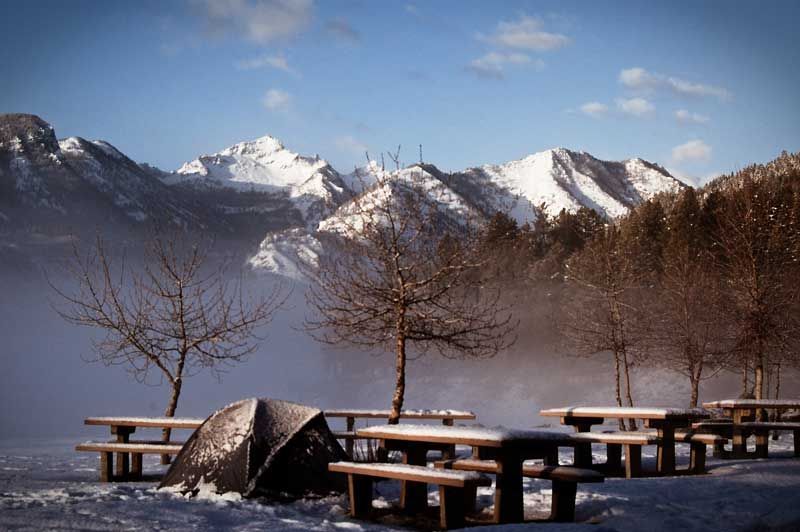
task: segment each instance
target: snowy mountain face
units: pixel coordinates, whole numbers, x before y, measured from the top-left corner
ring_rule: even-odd
[[[201,156],[170,173],[131,160],[109,143],[72,137],[58,141],[51,126],[34,115],[0,115],[0,231],[30,229],[67,232],[82,224],[87,227],[144,226],[154,222],[210,232],[237,242],[262,243],[249,263],[258,270],[298,275],[297,262],[324,253],[322,235],[351,236],[357,204],[377,207],[413,184],[420,187],[437,210],[437,219],[447,226],[482,221],[498,211],[506,212],[520,223],[532,221],[542,212],[552,216],[564,209],[572,212],[585,205],[610,218],[625,214],[629,208],[661,192],[674,191],[684,186],[661,167],[637,158],[615,163],[599,160],[587,153],[555,148],[500,165],[488,165],[448,174],[427,163],[389,172],[373,161],[349,174],[340,174],[319,156],[305,157],[289,150],[271,135],[240,143],[214,154]]]
[[[205,227],[203,209],[171,193],[168,187],[107,142],[72,137],[58,141],[51,126],[34,115],[0,115],[0,204],[1,220],[13,228],[36,227],[49,232],[91,230],[99,226],[106,227],[140,225],[156,222],[185,227]]]
[[[174,173],[164,179],[167,184],[209,191],[226,189],[249,193],[256,202],[248,204],[251,209],[279,209],[294,208],[305,225],[312,229],[322,219],[330,214],[343,202],[352,196],[351,190],[336,171],[324,159],[304,157],[287,149],[276,139],[269,135],[250,142],[239,143],[213,155],[205,155],[185,164]],[[220,208],[229,209],[233,207],[220,202]]]
[[[632,159],[621,162],[602,161],[584,152],[577,153],[563,148],[556,148],[531,155],[522,159],[499,165],[487,165],[453,174],[451,187],[474,199],[486,212],[501,211],[508,213],[520,223],[535,219],[537,209],[544,204],[544,212],[554,217],[563,209],[574,211],[583,206],[591,208],[606,217],[613,218],[624,214],[632,207],[660,192],[679,190],[683,185],[662,168],[640,159]]]

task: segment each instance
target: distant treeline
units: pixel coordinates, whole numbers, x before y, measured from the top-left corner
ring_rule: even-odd
[[[700,189],[687,187],[678,192],[661,194],[632,209],[624,218],[609,221],[586,207],[572,213],[564,211],[554,217],[539,216],[535,223],[520,226],[504,213],[494,215],[483,234],[481,244],[486,260],[483,273],[509,287],[508,294],[525,294],[524,302],[546,302],[552,328],[557,330],[563,352],[576,355],[612,354],[615,370],[617,403],[634,404],[630,368],[635,365],[666,368],[684,375],[691,383],[690,405],[697,406],[700,382],[723,371],[736,371],[741,375],[742,395],[764,398],[780,395],[780,367],[797,366],[800,361],[800,153],[784,153],[774,161],[720,177]]]

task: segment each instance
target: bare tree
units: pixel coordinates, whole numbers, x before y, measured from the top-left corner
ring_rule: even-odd
[[[419,355],[432,352],[451,358],[492,356],[513,343],[514,323],[509,312],[499,303],[500,291],[481,282],[478,272],[481,263],[476,257],[471,230],[462,226],[447,226],[440,215],[439,207],[416,177],[406,172],[396,172],[392,177],[384,177],[339,213],[340,226],[328,228],[334,232],[328,240],[327,253],[306,270],[311,282],[306,298],[316,315],[306,319],[306,328],[318,341],[338,345],[344,343],[364,348],[394,351],[396,376],[389,423],[397,423],[404,401],[406,385],[406,365],[409,353]]]
[[[772,363],[779,362],[796,345],[797,319],[796,309],[800,300],[800,286],[797,282],[799,258],[798,237],[800,222],[797,217],[798,192],[794,180],[780,180],[777,175],[768,180],[758,176],[759,166],[742,171],[726,194],[725,203],[718,216],[719,226],[715,243],[718,247],[717,264],[723,275],[732,303],[729,307],[728,318],[737,331],[736,350],[743,368],[743,382],[746,392],[748,368],[752,368],[754,379],[752,393],[756,399],[765,398],[765,372]]]
[[[730,348],[730,331],[723,313],[724,303],[721,280],[710,259],[711,239],[711,216],[701,205],[693,188],[686,188],[676,199],[669,216],[669,230],[664,248],[663,267],[655,293],[657,297],[649,298],[646,307],[650,313],[649,342],[654,362],[687,377],[690,383],[691,392],[689,407],[698,406],[700,381],[716,376],[723,368]]]
[[[585,248],[570,259],[566,266],[567,294],[563,297],[562,316],[558,323],[562,341],[567,349],[583,356],[610,352],[613,358],[615,382],[615,398],[618,406],[633,406],[629,367],[642,344],[637,324],[639,310],[632,268],[629,258],[622,250],[619,227],[609,223],[605,230],[598,232]],[[624,422],[619,420],[620,429],[625,430]],[[631,419],[630,429],[635,430],[635,425]]]
[[[100,236],[84,255],[75,245],[72,259],[67,265],[67,272],[75,285],[74,289],[66,289],[50,284],[64,303],[56,309],[62,318],[73,324],[101,329],[105,336],[93,342],[94,360],[107,365],[123,365],[138,382],[150,382],[153,373],[169,384],[171,391],[164,414],[169,418],[175,415],[185,378],[205,369],[219,378],[226,368],[242,361],[256,349],[257,329],[270,321],[287,296],[280,285],[261,297],[245,297],[240,277],[230,281],[224,265],[209,268],[207,250],[203,245],[180,246],[178,235],[166,238],[157,233],[146,245],[143,266],[129,271],[123,254],[117,266]],[[163,440],[169,442],[170,430],[164,429]]]

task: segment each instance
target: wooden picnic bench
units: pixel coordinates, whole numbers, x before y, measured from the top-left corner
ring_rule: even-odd
[[[571,407],[566,407],[540,410],[539,415],[547,417],[559,417],[562,424],[572,426],[579,433],[586,433],[590,432],[592,425],[602,425],[606,419],[639,419],[643,421],[646,428],[656,429],[658,438],[657,444],[657,474],[662,475],[672,475],[676,473],[675,460],[675,432],[677,428],[685,428],[690,426],[693,420],[709,418],[711,414],[701,409],[687,409],[644,407]],[[590,442],[586,442],[585,446],[576,448],[576,461],[579,456],[591,453]],[[617,453],[616,447],[612,449],[612,454]],[[611,459],[616,462],[616,456]]]
[[[499,523],[523,522],[524,516],[522,489],[523,473],[523,462],[527,460],[540,459],[548,460],[557,455],[559,446],[573,445],[572,434],[539,430],[493,429],[459,426],[409,425],[374,426],[356,430],[358,435],[383,440],[384,448],[402,452],[404,464],[425,466],[428,451],[451,445],[465,445],[473,448],[473,457],[480,460],[495,460],[498,466],[495,481],[495,491],[494,522]],[[403,482],[401,489],[401,506],[410,511],[423,511],[427,505],[427,491],[424,484]]]
[[[578,483],[591,483],[604,482],[604,475],[594,470],[568,466],[546,465],[523,465],[522,473],[523,477],[550,480],[552,484],[552,496],[550,520],[557,522],[573,522],[575,518],[575,508]],[[466,459],[454,459],[435,462],[435,467],[439,468],[495,474],[499,472],[499,466],[495,460],[479,460],[472,458]],[[465,492],[468,507],[474,511],[476,490],[472,489]]]
[[[107,442],[85,442],[75,447],[78,452],[100,452],[100,482],[135,480],[141,479],[142,454],[157,454],[163,456],[171,456],[177,454],[183,445],[180,441],[163,442],[149,440],[133,441],[129,438],[138,428],[177,429],[186,429],[193,430],[199,427],[205,420],[197,418],[137,417],[91,417],[84,420],[85,425],[110,427],[110,432],[117,439]],[[112,458],[116,453],[116,461]]]
[[[355,429],[356,419],[377,419],[388,420],[391,414],[391,410],[371,409],[331,409],[323,411],[326,419],[335,418],[346,418],[346,431],[333,431],[334,436],[338,439],[345,440],[345,448],[348,455],[353,458],[354,440],[361,439],[367,439],[357,435]],[[452,426],[456,420],[475,420],[476,416],[472,411],[420,409],[401,411],[401,420],[432,420],[439,421],[446,426]]]
[[[726,418],[721,420],[713,420],[693,425],[696,429],[725,436],[732,440],[731,452],[727,453],[719,448],[718,455],[723,458],[768,458],[768,444],[770,431],[779,431],[792,432],[794,440],[794,456],[800,457],[800,422],[790,422],[768,421],[762,420],[759,413],[765,411],[773,411],[779,413],[785,410],[800,409],[800,400],[785,399],[773,400],[737,399],[729,399],[703,403],[704,408],[722,409]],[[755,436],[755,452],[747,452],[747,440],[751,434]]]
[[[439,520],[441,529],[462,528],[465,523],[467,492],[472,493],[479,486],[491,486],[491,479],[476,472],[454,471],[428,468],[422,465],[342,462],[328,464],[329,471],[347,474],[351,517],[358,518],[366,516],[372,509],[372,484],[374,478],[383,478],[421,485],[434,484],[438,485],[440,502]]]

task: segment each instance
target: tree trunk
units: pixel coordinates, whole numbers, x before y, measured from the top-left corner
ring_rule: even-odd
[[[179,377],[172,382],[172,391],[169,402],[165,411],[165,417],[174,417],[177,407],[179,397],[181,392],[182,384],[182,379]],[[169,443],[171,436],[171,428],[165,428],[162,432],[162,441],[165,443]],[[171,459],[170,455],[161,455],[161,464],[165,465],[170,463]]]
[[[388,422],[390,424],[398,424],[404,400],[405,386],[406,346],[404,316],[404,312],[401,312],[398,318],[397,328],[396,349],[396,383],[392,403],[391,413]]]
[[[742,376],[742,381],[741,379],[742,386],[741,397],[743,398],[747,397],[748,393],[748,378],[749,366],[747,358],[743,359]]]
[[[626,388],[626,398],[629,406],[633,408],[634,404],[632,397],[631,383],[630,374],[629,370],[630,366],[627,355],[627,351],[623,351],[623,364]],[[632,418],[628,420],[629,430],[633,431],[637,430],[637,425],[635,419]]]
[[[699,380],[693,376],[690,377],[691,387],[691,392],[689,408],[696,408],[698,404],[699,392]]]
[[[754,394],[754,398],[757,400],[763,399],[764,383],[764,371],[763,362],[760,360],[758,360],[755,366],[755,377]]]
[[[615,372],[615,396],[618,407],[622,407],[621,386],[620,361],[620,356],[618,352],[614,352]],[[620,430],[626,430],[623,418],[618,420]]]

